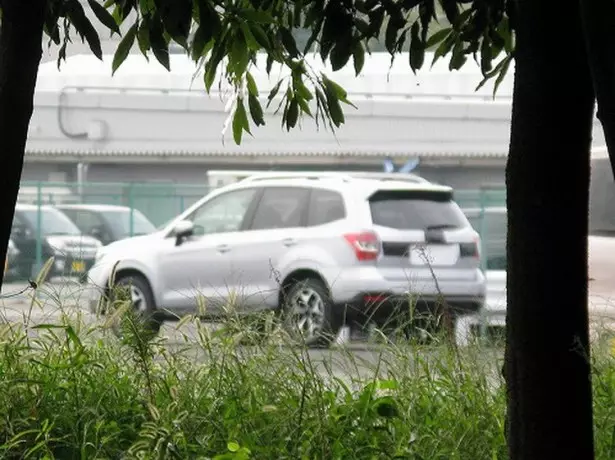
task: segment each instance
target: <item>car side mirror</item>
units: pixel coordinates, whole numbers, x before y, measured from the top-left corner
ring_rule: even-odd
[[[174,235],[176,239],[176,246],[180,245],[184,239],[190,236],[194,233],[194,226],[193,222],[185,220],[177,222],[174,228]]]

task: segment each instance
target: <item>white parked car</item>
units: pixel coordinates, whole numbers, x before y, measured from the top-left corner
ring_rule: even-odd
[[[253,176],[239,182],[214,190],[160,230],[150,235],[114,242],[98,251],[96,263],[87,275],[93,284],[104,287],[108,285],[113,269],[117,263],[115,282],[130,286],[134,307],[151,319],[151,327],[158,330],[165,311],[177,316],[195,313],[199,295],[206,300],[207,315],[217,316],[228,303],[235,303],[239,313],[252,313],[266,308],[282,312],[292,325],[300,329],[308,342],[319,342],[335,335],[346,319],[367,317],[389,319],[413,295],[419,298],[418,308],[435,309],[444,296],[454,315],[480,311],[485,295],[485,278],[480,268],[478,235],[454,200],[451,188],[434,184],[414,175],[369,173],[279,173]],[[91,308],[97,308],[102,292],[94,293]]]

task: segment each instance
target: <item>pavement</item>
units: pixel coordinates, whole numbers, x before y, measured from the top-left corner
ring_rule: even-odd
[[[10,321],[25,322],[32,324],[56,322],[62,314],[79,315],[86,324],[94,324],[98,319],[87,310],[87,288],[75,280],[55,279],[34,290],[26,282],[4,284],[0,293],[0,318]],[[615,238],[591,236],[589,240],[589,258],[588,262],[589,282],[589,313],[592,333],[607,331],[615,337]],[[178,330],[177,324],[169,322],[164,325],[162,334],[169,338],[169,343],[185,343],[186,337],[196,337],[196,330],[189,324]],[[348,330],[344,330],[339,340],[345,343],[351,348],[355,348],[357,353],[364,353],[369,359],[370,353],[364,342],[354,343],[350,338]]]

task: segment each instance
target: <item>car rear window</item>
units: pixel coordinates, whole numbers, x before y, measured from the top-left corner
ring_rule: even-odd
[[[451,192],[427,191],[391,191],[387,190],[375,192],[369,199],[372,221],[376,225],[403,230],[422,230],[442,228],[460,228],[467,225],[467,221],[462,211],[453,200]]]

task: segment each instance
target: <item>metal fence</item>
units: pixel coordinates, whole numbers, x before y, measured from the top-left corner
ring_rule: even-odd
[[[130,183],[104,183],[22,182],[18,199],[18,203],[34,205],[31,209],[30,227],[20,234],[14,222],[12,239],[28,237],[30,242],[24,250],[30,254],[23,254],[24,248],[23,241],[17,246],[21,246],[21,261],[26,255],[30,262],[14,263],[9,266],[22,277],[34,276],[49,256],[49,239],[41,229],[46,218],[39,205],[55,205],[59,207],[69,204],[121,205],[129,212],[111,227],[120,227],[124,237],[134,236],[144,232],[143,216],[152,223],[149,228],[160,227],[207,194],[210,190],[206,185],[190,184]],[[501,251],[504,246],[501,241],[502,235],[496,237],[488,234],[492,230],[485,216],[484,209],[505,207],[505,192],[503,188],[486,188],[473,190],[455,190],[455,199],[462,209],[474,211],[474,217],[470,219],[474,226],[481,235],[482,243],[483,260],[487,260],[490,253]],[[64,262],[74,265],[67,268],[82,272],[87,268],[77,255],[73,255],[71,259]],[[95,228],[82,228],[90,224],[75,221],[75,216],[63,211],[85,234],[93,235]],[[495,230],[501,233],[501,226]],[[101,237],[95,237],[106,243]]]

